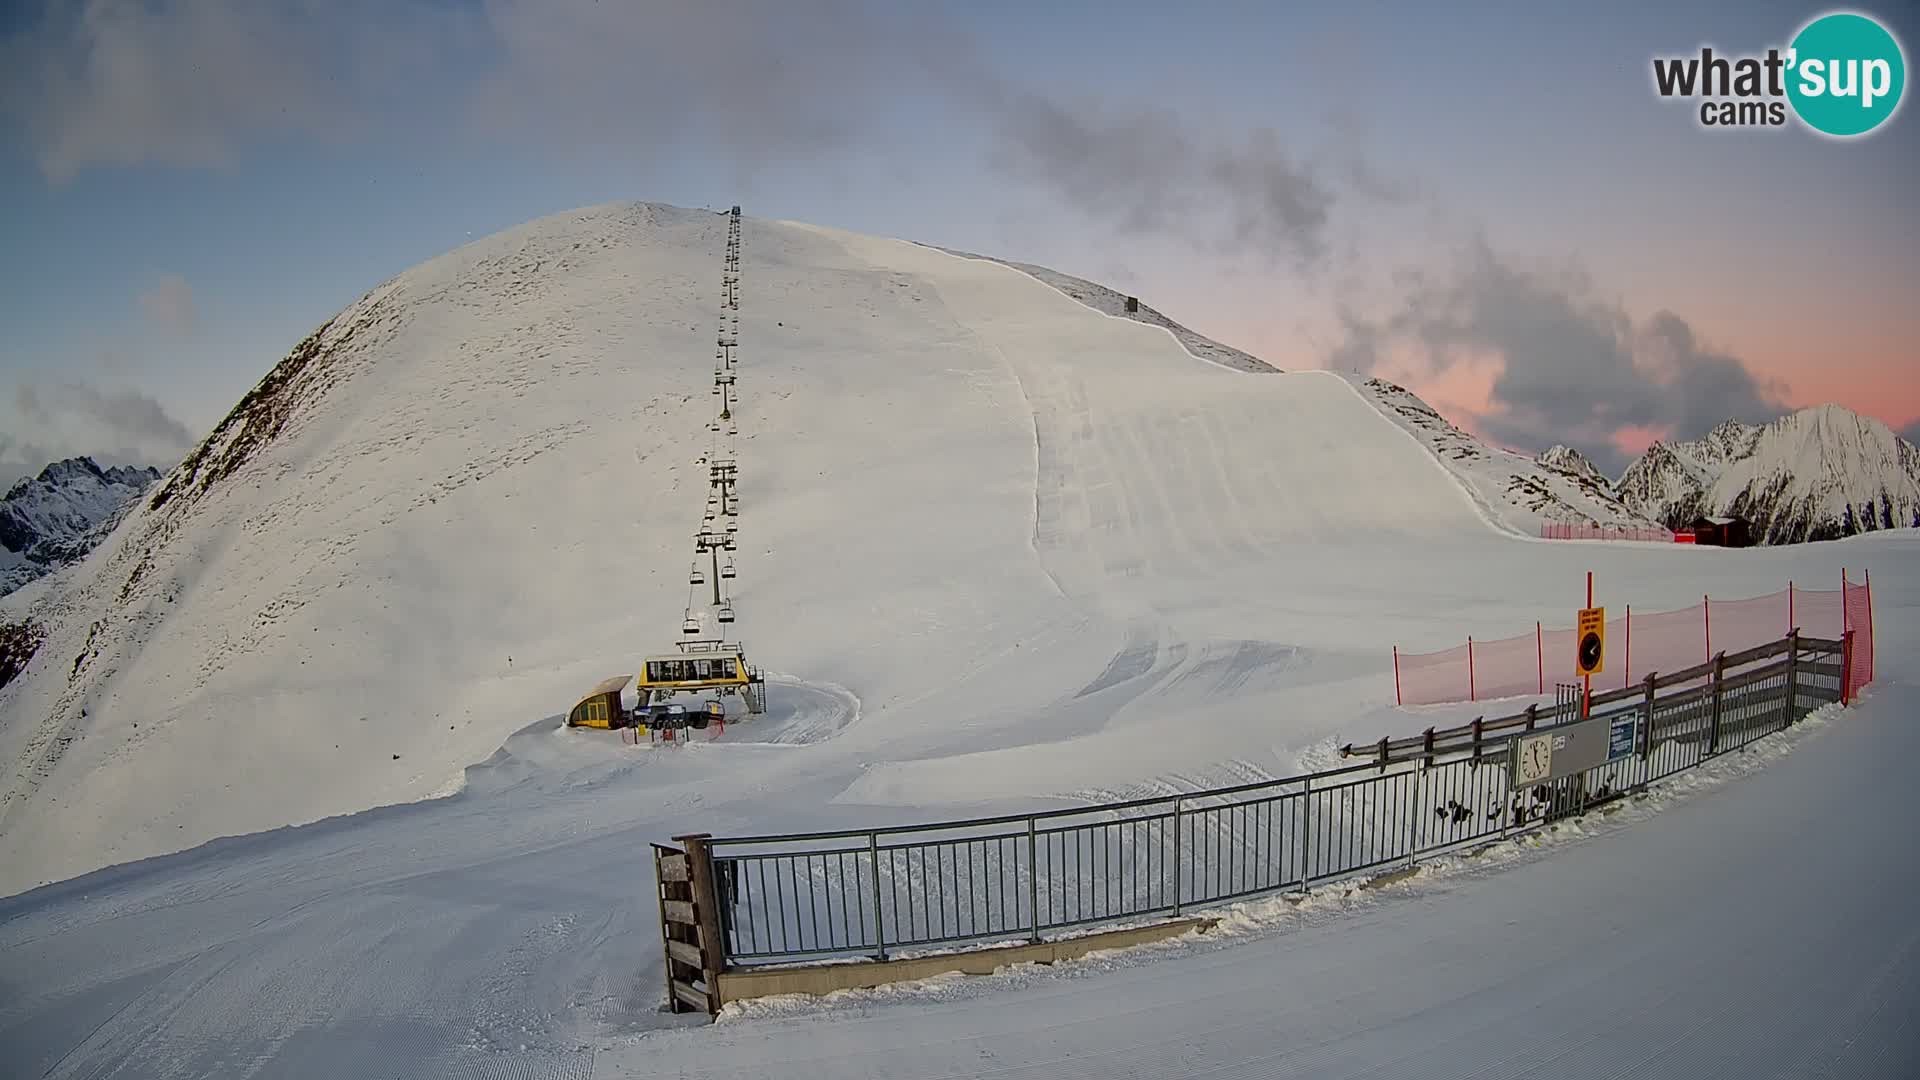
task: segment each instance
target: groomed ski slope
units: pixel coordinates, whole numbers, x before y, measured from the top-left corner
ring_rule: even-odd
[[[722,744],[649,754],[604,733],[560,730],[557,716],[588,685],[671,643],[686,600],[687,547],[706,493],[693,461],[704,444],[724,218],[670,208],[623,204],[554,217],[469,246],[390,281],[342,322],[361,327],[274,439],[203,495],[132,515],[106,547],[58,580],[35,584],[51,634],[36,665],[0,701],[0,741],[13,759],[50,718],[71,742],[0,824],[0,889],[86,874],[0,902],[0,1039],[34,1075],[587,1076],[600,1046],[667,1024],[646,842],[695,830],[724,834],[918,820],[1290,773],[1337,742],[1473,716],[1468,707],[1395,713],[1387,645],[1426,649],[1570,619],[1591,568],[1607,604],[1661,605],[1837,580],[1841,565],[1874,569],[1882,671],[1913,655],[1917,537],[1905,532],[1792,549],[1725,552],[1518,540],[1495,531],[1433,455],[1332,375],[1231,372],[1192,357],[1164,330],[1098,314],[1017,270],[894,241],[748,218],[742,271],[740,632],[757,659],[813,701],[849,700],[857,718],[810,745]]]

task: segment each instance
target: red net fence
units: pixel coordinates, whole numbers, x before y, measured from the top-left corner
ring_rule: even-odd
[[[1841,590],[1813,590],[1794,585],[1765,596],[1733,600],[1703,597],[1702,604],[1665,612],[1636,612],[1629,606],[1606,626],[1607,656],[1604,671],[1592,678],[1595,691],[1627,686],[1653,672],[1677,671],[1710,662],[1717,653],[1734,653],[1781,639],[1797,626],[1803,635],[1839,640],[1852,633],[1845,699],[1849,700],[1874,679],[1871,579],[1853,584],[1843,570]],[[1487,642],[1470,638],[1461,646],[1425,654],[1394,652],[1397,703],[1401,705],[1440,704],[1542,695],[1558,684],[1577,682],[1575,632],[1572,628],[1547,629],[1537,622],[1531,633]]]
[[[1593,523],[1550,523],[1541,524],[1540,536],[1545,539],[1574,540],[1625,540],[1663,542],[1674,542],[1677,534],[1664,528],[1654,527],[1629,527],[1601,525]]]

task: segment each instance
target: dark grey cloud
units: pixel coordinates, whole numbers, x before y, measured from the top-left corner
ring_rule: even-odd
[[[997,111],[999,141],[994,161],[1011,176],[1045,187],[1082,212],[1107,220],[1126,232],[1178,235],[1222,250],[1247,250],[1309,262],[1321,255],[1335,193],[1309,166],[1291,156],[1271,130],[1256,130],[1239,145],[1198,141],[1179,117],[1163,109],[1119,110],[1091,103],[1075,107],[1037,94],[1020,94]]]
[[[1499,442],[1535,452],[1555,443],[1567,443],[1587,453],[1603,471],[1616,476],[1626,463],[1613,438],[1624,428],[1652,428],[1690,439],[1728,418],[1760,423],[1784,413],[1784,386],[1759,380],[1739,358],[1704,344],[1684,318],[1664,309],[1638,324],[1615,302],[1599,299],[1583,276],[1570,270],[1526,269],[1512,265],[1479,243],[1450,275],[1412,275],[1399,305],[1382,317],[1345,313],[1346,338],[1331,353],[1329,367],[1366,372],[1382,371],[1409,350],[1439,374],[1469,358],[1497,356],[1503,365],[1491,388],[1491,411],[1478,419],[1482,431]]]
[[[1920,447],[1920,419],[1917,419],[1898,432],[1900,437]]]

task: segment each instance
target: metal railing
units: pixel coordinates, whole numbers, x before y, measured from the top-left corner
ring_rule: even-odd
[[[1085,808],[863,830],[707,839],[725,968],[838,958],[873,957],[968,943],[1033,940],[1099,924],[1149,920],[1265,893],[1299,889],[1529,829],[1621,796],[1786,727],[1820,704],[1841,700],[1848,643],[1792,636],[1710,665],[1595,700],[1591,718],[1631,719],[1632,749],[1584,772],[1516,790],[1508,767],[1514,741],[1580,721],[1573,707],[1529,712],[1525,723],[1495,734],[1473,724],[1470,739],[1430,732],[1416,741],[1383,741],[1376,760],[1303,776]]]

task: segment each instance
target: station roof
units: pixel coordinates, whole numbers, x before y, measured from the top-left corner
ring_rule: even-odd
[[[631,674],[610,677],[597,684],[594,688],[580,698],[576,705],[586,702],[601,695],[621,691],[633,677]]]

